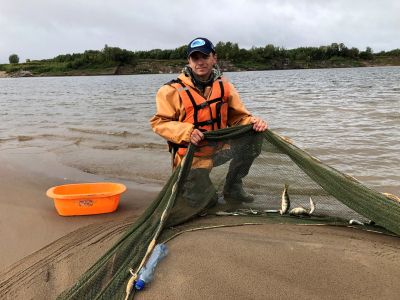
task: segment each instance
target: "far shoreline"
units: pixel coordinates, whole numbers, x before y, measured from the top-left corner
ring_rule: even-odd
[[[8,73],[5,71],[0,71],[0,78],[37,77],[84,76],[121,75],[159,74],[174,74],[181,73],[182,68],[186,65],[186,60],[180,60],[171,61],[167,60],[143,60],[130,64],[117,64],[103,68],[93,69],[87,68],[75,69],[62,72],[46,72],[38,73],[34,71],[26,70],[24,68],[29,69],[30,63],[14,64],[21,67],[18,71]],[[375,67],[400,66],[400,57],[385,57],[380,59],[367,60],[329,59],[331,60],[311,61],[292,61],[288,59],[280,60],[272,60],[266,63],[247,62],[235,63],[229,60],[219,60],[218,64],[222,72],[268,71],[277,70],[312,69],[352,68]],[[53,63],[47,63],[48,67]]]

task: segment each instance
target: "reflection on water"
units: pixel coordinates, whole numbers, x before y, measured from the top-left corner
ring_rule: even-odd
[[[163,139],[154,134],[149,125],[149,121],[156,111],[154,98],[158,88],[177,75],[159,75],[29,78],[6,78],[0,80],[0,149],[36,146],[59,153],[61,162],[88,172],[99,173],[141,181],[151,180],[163,182],[170,175],[169,156]],[[253,115],[264,118],[268,122],[270,129],[290,139],[299,146],[334,167],[381,191],[400,195],[400,67],[275,71],[225,73],[239,92],[246,107]]]

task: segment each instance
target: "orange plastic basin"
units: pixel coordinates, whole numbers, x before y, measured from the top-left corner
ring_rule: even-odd
[[[58,213],[63,216],[84,215],[99,214],[112,212],[116,210],[119,203],[120,194],[126,191],[126,187],[122,184],[116,183],[85,183],[83,184],[75,184],[58,186],[49,189],[46,194],[48,197],[53,198]]]

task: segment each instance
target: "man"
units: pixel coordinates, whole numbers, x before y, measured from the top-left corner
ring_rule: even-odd
[[[170,151],[177,148],[177,153],[173,159],[174,168],[178,165],[186,151],[187,146],[191,143],[196,146],[196,150],[192,165],[192,170],[188,177],[188,181],[192,180],[192,187],[196,186],[196,182],[204,179],[215,165],[215,156],[222,151],[234,148],[229,145],[217,145],[205,140],[202,132],[240,125],[253,124],[253,129],[258,132],[265,131],[268,126],[264,120],[252,116],[245,108],[234,86],[225,79],[216,63],[218,58],[213,45],[207,38],[197,38],[189,43],[187,55],[189,65],[184,68],[178,79],[170,82],[161,87],[156,96],[157,113],[150,121],[153,130],[168,141]],[[241,179],[246,176],[254,159],[260,151],[249,151],[254,153],[246,159],[232,160],[224,191],[225,201],[252,202],[255,198],[243,191]],[[189,205],[195,206],[198,200],[188,187],[186,193]],[[240,170],[239,166],[245,170]]]

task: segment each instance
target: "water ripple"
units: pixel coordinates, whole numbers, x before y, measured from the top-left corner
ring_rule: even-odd
[[[400,96],[400,67],[272,71],[225,73],[226,77],[234,84],[248,110],[255,116],[264,118],[272,130],[290,139],[300,147],[319,157],[336,168],[364,181],[379,190],[400,194]],[[155,95],[162,85],[174,78],[176,74],[154,75],[108,76],[86,77],[17,78],[0,79],[0,92],[1,148],[39,146],[54,149],[58,147],[60,152],[83,145],[97,151],[116,149],[140,149],[140,157],[148,155],[165,155],[165,159],[156,159],[155,168],[168,157],[164,141],[150,129],[149,120],[156,112]],[[130,158],[128,154],[126,158],[119,156],[120,164],[125,159],[127,165]],[[132,145],[159,145],[153,148]],[[71,162],[79,156],[78,152],[71,156]]]

